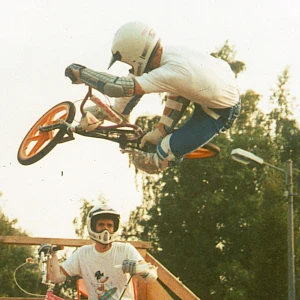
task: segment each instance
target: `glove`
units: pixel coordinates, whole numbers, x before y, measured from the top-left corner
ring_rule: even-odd
[[[142,139],[140,145],[142,149],[144,147],[146,143],[148,143],[156,145],[163,139],[164,135],[157,127],[155,130],[144,135]]]
[[[129,273],[131,275],[135,275],[136,273],[136,266],[137,262],[134,260],[125,259],[122,264],[122,269],[123,273]]]
[[[144,261],[140,262],[133,260],[125,259],[127,260],[124,260],[122,265],[122,269],[124,273],[130,273],[130,275],[138,275],[142,276],[149,273],[149,269],[150,270],[153,268],[156,270],[157,269],[153,267],[148,263]]]
[[[65,71],[65,76],[70,78],[72,82],[72,84],[81,84],[83,83],[80,78],[80,71],[86,67],[78,64],[72,64],[66,68]]]

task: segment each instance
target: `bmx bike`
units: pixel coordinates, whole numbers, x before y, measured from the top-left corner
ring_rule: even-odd
[[[20,164],[25,165],[30,165],[37,162],[48,154],[57,144],[67,142],[75,139],[74,135],[77,134],[83,136],[103,139],[118,143],[122,153],[138,153],[139,151],[146,152],[155,152],[155,147],[148,146],[141,148],[140,143],[144,133],[142,129],[138,126],[127,122],[105,102],[92,94],[92,89],[90,86],[86,95],[81,101],[80,105],[81,121],[73,124],[76,111],[75,103],[69,101],[61,102],[50,109],[33,125],[24,138],[19,148],[17,157]],[[186,155],[184,158],[193,159],[200,159],[212,157],[218,155],[220,151],[219,147],[211,143],[208,143],[192,152]],[[88,111],[85,108],[88,101],[93,102],[101,110],[106,114],[111,122],[107,126],[97,119]]]

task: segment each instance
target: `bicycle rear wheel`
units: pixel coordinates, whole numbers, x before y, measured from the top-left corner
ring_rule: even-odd
[[[184,158],[193,159],[200,159],[213,157],[217,156],[220,152],[220,148],[214,144],[208,143],[207,144],[186,155]]]
[[[74,120],[75,114],[75,105],[71,102],[67,101],[58,104],[53,107],[44,114],[33,126],[29,131],[23,140],[19,148],[17,157],[19,162],[23,165],[29,165],[35,163],[46,155],[57,145],[66,133],[66,129],[55,129],[50,131],[44,132],[39,131],[39,128],[45,126],[50,125],[57,124],[59,120],[63,120],[68,123],[70,123]]]

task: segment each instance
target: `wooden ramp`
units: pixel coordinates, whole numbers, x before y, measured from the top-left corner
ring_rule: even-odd
[[[134,281],[137,293],[137,300],[168,300],[173,299],[167,290],[169,290],[183,300],[193,300],[200,299],[171,273],[147,251],[152,248],[150,242],[136,241],[134,242],[130,242],[140,253],[145,260],[158,268],[158,279],[156,282],[149,284],[144,283],[142,279],[138,276],[134,277]],[[0,244],[28,245],[28,246],[44,244],[64,245],[66,247],[79,247],[84,245],[88,245],[94,242],[90,240],[76,239],[52,238],[33,237],[21,236],[0,236]],[[6,298],[0,296],[0,300],[31,300],[33,299],[38,300],[43,298]]]

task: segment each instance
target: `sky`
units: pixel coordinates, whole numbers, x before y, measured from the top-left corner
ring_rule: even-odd
[[[72,220],[79,215],[80,200],[84,198],[96,202],[100,195],[106,198],[109,204],[120,211],[123,221],[127,220],[131,210],[142,203],[141,189],[136,186],[134,167],[129,168],[127,156],[120,153],[118,145],[110,142],[76,136],[75,141],[59,145],[43,159],[31,166],[21,166],[17,160],[17,151],[24,136],[41,115],[53,106],[63,101],[75,101],[84,97],[86,90],[85,85],[72,85],[64,75],[65,68],[73,62],[82,64],[95,70],[106,71],[110,56],[110,48],[113,35],[122,24],[131,21],[142,21],[153,26],[162,38],[163,43],[183,45],[210,53],[221,47],[227,39],[236,51],[236,58],[246,63],[247,70],[239,76],[238,82],[241,93],[251,89],[262,95],[262,108],[268,109],[267,103],[272,88],[276,87],[277,78],[286,67],[290,67],[291,78],[289,88],[292,96],[300,102],[300,47],[299,43],[300,5],[298,0],[237,0],[145,1],[86,1],[34,0],[20,1],[1,1],[0,30],[1,67],[0,78],[1,85],[0,94],[1,128],[0,135],[0,193],[0,208],[10,220],[17,219],[17,224],[31,236],[69,238],[75,237]],[[133,119],[140,114],[156,114],[162,111],[158,97],[144,97],[134,112]],[[300,112],[298,105],[294,112]]]

